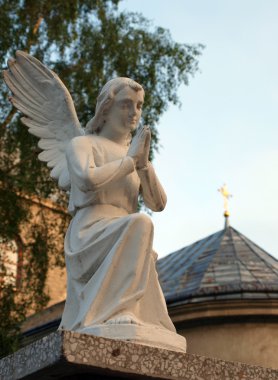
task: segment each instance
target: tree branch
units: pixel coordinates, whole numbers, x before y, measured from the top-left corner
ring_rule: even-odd
[[[33,35],[36,35],[41,23],[43,19],[43,18],[44,17],[40,16],[37,21],[33,29]]]

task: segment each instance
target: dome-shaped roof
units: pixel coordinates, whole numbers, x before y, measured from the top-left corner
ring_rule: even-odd
[[[157,266],[160,282],[168,305],[175,304],[182,304],[210,300],[244,299],[260,299],[273,298],[278,299],[278,261],[270,255],[232,227],[228,226],[226,228],[195,243],[179,250],[159,260]]]

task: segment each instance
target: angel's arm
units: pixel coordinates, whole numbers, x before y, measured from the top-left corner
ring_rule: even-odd
[[[69,145],[66,153],[69,170],[72,182],[76,184],[80,190],[84,192],[93,191],[97,191],[122,178],[133,172],[135,170],[134,166],[134,162],[132,158],[128,156],[105,164],[99,167],[95,165],[92,149],[92,140],[85,136],[81,136],[73,139]]]
[[[138,174],[140,178],[141,184],[141,190],[143,198],[145,205],[153,211],[161,211],[166,207],[167,198],[164,190],[157,177],[154,169],[151,163],[149,162],[146,168],[142,169],[143,170],[138,170]]]

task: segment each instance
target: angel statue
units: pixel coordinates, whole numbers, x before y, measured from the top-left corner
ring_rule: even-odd
[[[166,203],[166,196],[152,165],[148,160],[151,137],[150,129],[146,126],[138,126],[144,100],[144,91],[141,85],[129,78],[119,77],[108,81],[99,93],[94,117],[89,121],[84,131],[80,126],[71,96],[59,77],[35,58],[19,50],[15,58],[8,61],[9,70],[4,71],[4,80],[12,92],[11,103],[24,115],[20,120],[29,128],[29,132],[39,138],[39,146],[42,150],[38,157],[41,161],[45,161],[51,170],[50,176],[57,181],[60,188],[69,191],[69,209],[72,219],[67,231],[64,245],[67,274],[67,297],[61,323],[59,329],[68,330],[115,339],[131,340],[137,343],[186,352],[186,339],[177,334],[175,328],[168,315],[165,301],[158,279],[155,265],[156,255],[152,248],[153,238],[153,226],[150,217],[137,211],[138,194],[140,188],[145,205],[153,211],[162,211]]]

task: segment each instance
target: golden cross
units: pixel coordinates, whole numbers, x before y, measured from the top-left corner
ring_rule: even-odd
[[[224,185],[219,189],[217,190],[220,192],[224,199],[224,216],[227,217],[230,215],[228,208],[228,201],[232,196],[231,192],[230,194],[229,192],[226,184],[222,184]]]

